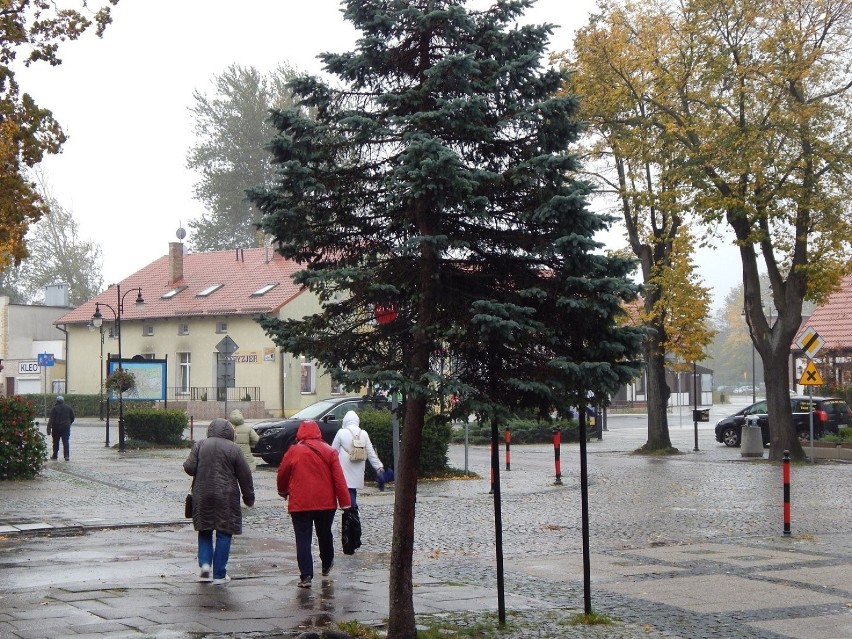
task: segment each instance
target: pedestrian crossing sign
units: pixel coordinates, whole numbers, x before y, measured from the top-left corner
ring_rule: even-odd
[[[805,369],[799,381],[799,385],[823,385],[823,380],[813,361],[809,360]]]

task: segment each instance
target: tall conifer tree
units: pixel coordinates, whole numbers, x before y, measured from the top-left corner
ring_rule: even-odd
[[[530,0],[503,0],[482,11],[469,10],[458,0],[354,0],[345,3],[345,17],[363,33],[354,52],[323,55],[326,70],[339,78],[339,85],[304,76],[289,85],[302,110],[277,111],[272,118],[279,132],[270,146],[278,171],[278,184],[253,191],[252,198],[264,213],[263,228],[274,237],[282,254],[306,266],[295,278],[324,300],[323,312],[300,320],[263,319],[261,324],[284,350],[314,358],[352,389],[371,383],[401,390],[405,397],[404,427],[396,476],[394,527],[390,567],[389,638],[412,639],[416,636],[412,591],[412,562],[418,461],[426,412],[451,393],[459,397],[458,410],[496,419],[519,406],[547,411],[610,393],[636,373],[641,334],[617,324],[622,302],[635,298],[636,288],[627,277],[633,263],[599,254],[593,235],[612,221],[586,209],[587,185],[572,178],[577,160],[565,151],[578,134],[575,99],[558,95],[565,74],[541,66],[551,26],[517,26],[516,21],[531,4]]]

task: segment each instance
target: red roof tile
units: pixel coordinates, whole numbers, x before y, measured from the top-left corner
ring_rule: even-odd
[[[813,327],[825,342],[824,349],[833,350],[848,348],[852,347],[852,276],[847,276],[842,281],[840,289],[831,295],[824,304],[816,308],[809,318],[804,321],[801,328],[802,332],[808,327]]]
[[[271,248],[254,248],[226,251],[186,254],[183,258],[183,278],[174,283],[170,281],[169,256],[165,255],[120,282],[123,299],[122,319],[156,319],[195,316],[220,316],[273,314],[302,291],[292,281],[292,274],[302,268],[294,262],[283,258]],[[117,311],[118,291],[112,286],[105,291],[56,320],[55,324],[88,323],[95,311],[95,303],[108,304]],[[141,308],[135,304],[136,293],[130,291],[140,286],[145,303]],[[198,293],[215,284],[223,285],[207,297],[197,297]],[[251,294],[269,284],[277,285],[260,297]],[[175,288],[187,287],[169,299],[161,297]],[[105,320],[112,320],[112,313],[105,307],[102,311]]]

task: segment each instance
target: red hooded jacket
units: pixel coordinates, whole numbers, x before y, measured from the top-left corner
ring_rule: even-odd
[[[350,507],[351,503],[347,485],[339,461],[338,453],[322,440],[320,428],[315,421],[308,420],[301,423],[296,434],[296,442],[287,451],[279,467],[277,477],[277,489],[281,496],[288,497],[288,512],[327,510]]]

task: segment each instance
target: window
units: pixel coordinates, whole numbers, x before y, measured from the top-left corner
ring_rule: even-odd
[[[179,293],[187,288],[187,286],[179,286],[162,295],[160,299],[171,299]]]
[[[189,334],[189,328],[188,324],[179,324],[178,329],[178,335],[180,336],[184,336]]]
[[[253,297],[258,297],[263,295],[271,290],[279,284],[275,283],[273,284],[268,284],[255,291],[250,295]]]
[[[204,289],[195,295],[198,297],[206,297],[210,295],[217,290],[223,286],[223,284],[213,284]]]
[[[331,395],[341,395],[345,393],[345,390],[343,386],[342,382],[337,381],[332,379],[331,386]]]
[[[313,363],[303,362],[301,364],[301,383],[300,392],[303,394],[311,394],[315,393],[315,369]]]
[[[154,329],[153,325],[144,325],[143,328],[143,335],[146,336],[153,336],[154,334]]]
[[[177,352],[178,365],[177,372],[178,377],[177,382],[177,392],[181,394],[188,394],[190,391],[191,354],[187,352]]]
[[[227,333],[228,331],[228,326],[227,322],[217,322],[216,327],[216,333]]]

